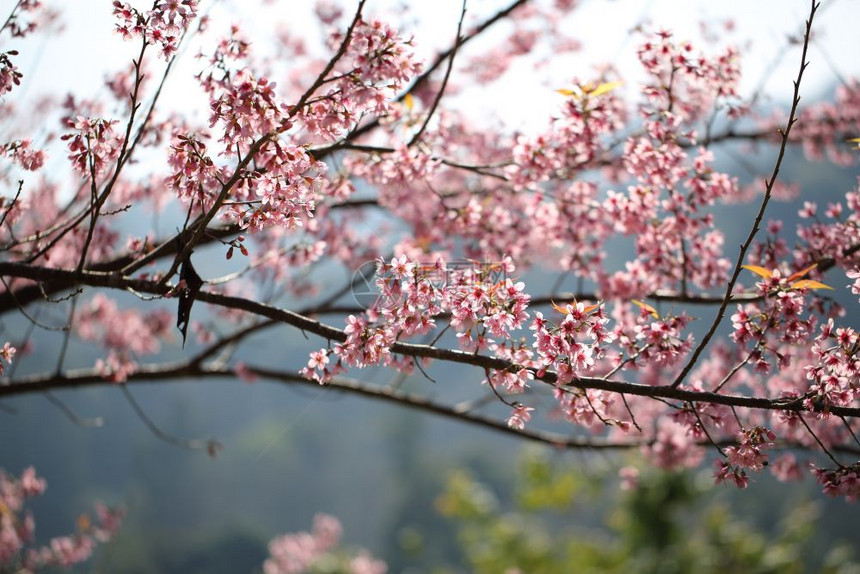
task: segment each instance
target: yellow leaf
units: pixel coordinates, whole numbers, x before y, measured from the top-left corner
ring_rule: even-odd
[[[587,90],[587,94],[594,96],[599,96],[605,94],[614,90],[622,85],[622,82],[617,81],[613,82],[609,82],[600,84],[591,90]]]
[[[759,266],[751,265],[743,265],[742,268],[746,269],[764,278],[771,278],[773,274],[771,271]]]
[[[808,267],[789,276],[786,281],[790,283],[807,275],[812,269],[816,268],[818,264],[816,263]]]
[[[414,101],[412,96],[411,93],[407,93],[404,97],[404,103],[406,107],[409,111],[412,111],[414,106]]]
[[[813,280],[805,279],[807,280],[801,280],[791,284],[791,287],[795,289],[809,289],[813,290],[818,289],[822,289],[833,290],[833,288],[827,285],[817,281]]]
[[[614,81],[616,82],[608,82],[599,84],[589,83],[577,86],[572,89],[559,89],[555,91],[562,95],[571,97],[580,98],[586,96],[599,96],[607,93],[621,86],[622,82]]]
[[[654,307],[642,301],[633,299],[632,303],[645,310],[656,319],[659,319],[659,315]]]

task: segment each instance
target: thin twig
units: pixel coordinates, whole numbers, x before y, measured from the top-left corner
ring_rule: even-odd
[[[443,96],[449,80],[452,70],[457,51],[461,44],[461,39],[462,28],[466,13],[467,0],[463,0],[460,18],[458,23],[455,41],[448,60],[448,65],[440,87],[430,108],[422,124],[417,132],[412,137],[408,145],[410,147],[418,142],[426,129],[438,106]]]
[[[433,402],[426,398],[397,391],[384,386],[374,385],[342,377],[333,377],[330,382],[323,386],[298,374],[245,365],[249,372],[263,379],[327,391],[341,391],[392,403],[497,431],[561,448],[576,449],[630,449],[653,444],[653,439],[648,438],[637,441],[619,442],[567,436],[528,429],[520,431],[510,428],[501,421],[463,411],[463,405],[448,406]],[[149,384],[191,378],[199,380],[219,378],[238,380],[234,368],[217,368],[201,365],[194,365],[187,361],[179,363],[155,365],[140,365],[122,386],[134,383]],[[69,388],[109,384],[95,368],[66,372],[63,378],[27,377],[9,384],[18,387],[17,393],[8,393],[9,385],[0,385],[0,396],[7,394],[23,394],[42,391],[48,388]],[[809,448],[805,443],[786,442],[779,446],[786,449]],[[833,449],[855,455],[860,453],[858,449],[842,445]],[[733,441],[720,441],[729,444]]]
[[[844,425],[848,431],[853,440],[860,446],[860,440],[854,432],[851,427],[848,421],[844,416],[838,417],[841,419]]]
[[[160,429],[145,412],[133,396],[125,383],[120,383],[119,386],[127,400],[138,417],[152,433],[156,437],[170,444],[184,448],[195,450],[206,450],[211,451],[213,441],[209,441],[197,439],[189,439],[182,437],[175,436]]]
[[[714,389],[713,392],[719,392],[734,376],[738,372],[746,365],[747,365],[755,354],[758,347],[760,346],[764,346],[765,336],[770,324],[768,322],[762,331],[754,347],[748,353],[746,357],[731,369]]]
[[[834,456],[830,451],[823,443],[808,424],[805,420],[800,412],[798,412],[797,415],[799,419],[807,430],[817,443],[823,451],[840,469],[844,467]]]
[[[61,400],[49,391],[44,391],[43,396],[73,423],[77,426],[87,428],[93,428],[102,427],[106,421],[101,417],[80,417],[73,411]]]
[[[6,219],[18,200],[22,192],[23,180],[18,180],[18,187],[15,195],[4,211],[2,217],[0,217],[0,226],[1,228]]]
[[[30,323],[42,329],[49,331],[66,331],[68,327],[55,327],[42,323],[35,317],[29,314],[20,303],[16,301],[17,309]],[[4,277],[0,274],[0,280],[8,293],[15,299],[15,294],[11,289],[10,285],[6,281]]]
[[[636,429],[641,433],[643,430],[637,422],[634,414],[628,402],[625,394],[621,393],[621,397],[624,405],[631,419],[631,422]]]
[[[77,298],[73,298],[71,303],[61,346],[55,371],[57,375],[61,374],[63,370],[62,368],[66,355],[71,334],[72,326],[76,309]]]
[[[704,424],[696,408],[694,403],[690,402],[689,405],[698,422],[699,426],[702,430],[705,435],[710,443],[712,445],[718,450],[723,457],[727,457],[726,456],[725,452],[721,446],[717,444],[711,436]]]

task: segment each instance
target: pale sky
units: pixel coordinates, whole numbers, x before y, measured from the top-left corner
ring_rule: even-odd
[[[610,61],[635,83],[638,68],[635,51],[639,38],[629,36],[629,30],[642,21],[649,21],[653,27],[673,30],[677,39],[700,39],[699,25],[704,19],[718,26],[731,17],[738,26],[727,39],[740,46],[743,57],[743,93],[751,92],[784,46],[786,35],[800,30],[809,8],[808,0],[581,0],[581,5],[563,25],[563,31],[582,42],[584,50],[568,58],[559,58],[537,79],[528,67],[520,67],[506,80],[491,86],[472,86],[457,104],[479,115],[492,107],[505,121],[525,128],[542,126],[560,101],[552,88],[565,87],[572,76],[588,77],[596,63]],[[3,49],[19,48],[22,54],[16,61],[24,73],[26,86],[7,97],[27,99],[45,91],[62,92],[72,89],[81,95],[94,95],[105,89],[101,87],[105,71],[120,69],[134,56],[135,45],[121,40],[112,30],[111,0],[53,1],[53,5],[61,8],[68,17],[64,34],[40,36],[29,46],[4,39]],[[825,0],[814,27],[818,38],[810,53],[811,64],[804,80],[804,95],[818,98],[836,79],[834,68],[844,78],[860,76],[860,37],[856,29],[860,19],[860,0]],[[230,23],[247,19],[246,31],[262,51],[268,41],[264,31],[274,22],[285,22],[298,33],[317,32],[308,23],[312,2],[305,0],[200,1],[201,10],[211,10],[213,30],[225,30]],[[403,31],[414,35],[420,52],[425,55],[433,48],[447,44],[454,34],[462,0],[407,3],[417,25]],[[766,92],[781,100],[787,99],[799,60],[799,49],[790,49],[769,77]],[[188,104],[187,95],[195,83],[187,77],[200,68],[191,51],[185,55],[166,97],[174,103],[205,108],[205,104]],[[469,0],[468,13],[471,21],[481,20],[508,3],[495,0]],[[370,0],[366,6],[369,13],[383,18],[405,2]],[[7,15],[14,1],[0,0],[0,14]],[[503,41],[503,28],[484,45]],[[462,53],[464,59],[479,52],[479,44]],[[696,41],[696,45],[708,50],[708,44]]]

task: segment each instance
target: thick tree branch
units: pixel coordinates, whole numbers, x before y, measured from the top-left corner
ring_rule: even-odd
[[[330,383],[322,386],[297,374],[262,367],[246,366],[246,372],[269,381],[318,389],[322,392],[341,392],[394,404],[528,440],[546,444],[564,449],[625,450],[653,444],[653,439],[643,438],[636,440],[619,441],[594,437],[574,437],[547,431],[527,429],[517,430],[492,417],[464,411],[456,405],[452,406],[442,404],[417,395],[344,377],[333,377]],[[239,380],[234,369],[208,366],[193,360],[176,363],[141,365],[136,372],[130,375],[126,384],[152,384],[187,379],[201,382],[218,378]],[[63,375],[39,375],[21,378],[11,385],[20,389],[16,394],[27,394],[54,390],[95,386],[112,386],[116,384],[107,381],[94,369],[69,370]],[[188,448],[187,442],[192,442],[192,448],[207,448],[212,441],[189,441],[168,435],[167,441]],[[850,446],[842,445],[833,450],[854,454],[860,451]],[[808,444],[786,443],[777,447],[785,448],[809,448]],[[725,446],[735,443],[729,439],[723,439],[714,444]],[[0,386],[0,397],[4,396],[9,386]],[[706,446],[709,442],[701,442],[700,446]]]
[[[686,390],[675,386],[653,386],[593,377],[580,377],[571,385],[583,389],[594,389],[637,396],[693,402],[701,402],[756,409],[801,412],[806,410],[801,399],[772,399],[761,397],[752,397]],[[71,271],[32,266],[18,263],[0,263],[0,276],[13,276],[39,281],[57,280],[113,289],[131,289],[137,292],[165,296],[172,288],[153,281],[129,279],[116,274]],[[197,300],[223,307],[243,311],[284,323],[334,342],[345,342],[347,337],[343,331],[295,312],[247,299],[201,290],[197,295]],[[391,352],[413,357],[435,359],[487,369],[505,371],[519,368],[515,363],[499,358],[424,345],[398,342],[391,346]],[[828,406],[823,404],[814,404],[815,412],[828,411],[835,415],[854,417],[860,416],[860,408]],[[556,373],[548,372],[538,379],[551,385],[556,383]],[[0,396],[9,391],[0,386]]]

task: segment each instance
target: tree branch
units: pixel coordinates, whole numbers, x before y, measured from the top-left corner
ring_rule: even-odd
[[[645,397],[709,403],[757,409],[801,412],[806,410],[801,400],[772,399],[761,397],[752,397],[685,390],[673,385],[660,387],[594,377],[581,377],[573,382],[570,386],[583,389],[596,389]],[[18,263],[0,262],[0,276],[14,276],[39,281],[59,280],[115,289],[132,289],[138,292],[159,295],[166,295],[172,287],[152,281],[128,279],[116,274],[89,272],[78,273],[71,271],[32,266]],[[297,313],[248,299],[201,290],[197,295],[197,300],[227,308],[241,310],[287,324],[303,331],[315,334],[330,341],[345,342],[347,337],[343,331]],[[390,347],[391,352],[414,357],[443,360],[454,363],[471,365],[483,369],[510,370],[520,367],[513,362],[490,356],[417,344],[397,342]],[[835,415],[854,417],[860,416],[860,408],[831,406],[816,402],[813,406],[814,412],[829,412]],[[547,372],[537,379],[554,386],[557,379],[555,372]],[[10,393],[7,387],[0,386],[0,396]]]

